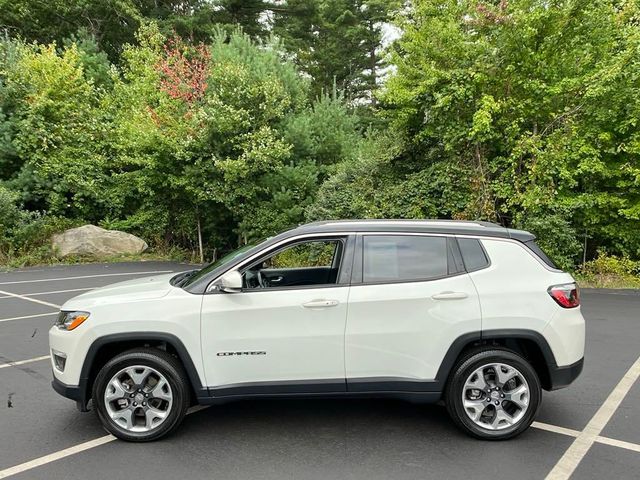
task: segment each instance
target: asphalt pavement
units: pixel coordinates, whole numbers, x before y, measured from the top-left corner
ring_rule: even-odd
[[[48,361],[47,332],[55,318],[57,305],[89,289],[156,273],[192,269],[190,265],[162,262],[146,262],[42,267],[0,273],[0,478],[24,479],[250,479],[512,479],[561,478],[569,465],[573,479],[640,479],[640,384],[636,374],[640,352],[640,293],[633,291],[583,290],[582,307],[587,323],[587,340],[584,371],[577,381],[566,389],[544,393],[542,407],[533,427],[517,438],[502,442],[485,442],[472,439],[456,429],[441,405],[424,406],[389,400],[278,400],[244,401],[192,411],[175,434],[158,442],[142,444],[123,443],[106,434],[93,413],[78,413],[74,404],[51,390],[51,368]]]

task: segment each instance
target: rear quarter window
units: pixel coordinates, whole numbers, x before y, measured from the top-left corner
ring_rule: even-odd
[[[479,240],[478,239],[464,238],[458,238],[458,243],[463,259],[464,264],[467,272],[470,272],[482,269],[489,265],[489,260]]]

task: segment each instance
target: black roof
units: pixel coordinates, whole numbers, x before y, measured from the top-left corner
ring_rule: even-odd
[[[420,219],[416,220],[406,219],[369,219],[365,220],[330,220],[308,223],[286,232],[287,236],[300,234],[313,233],[346,232],[399,232],[453,234],[458,235],[472,235],[503,238],[513,238],[524,242],[534,240],[535,236],[525,231],[506,228],[494,223],[483,221]]]

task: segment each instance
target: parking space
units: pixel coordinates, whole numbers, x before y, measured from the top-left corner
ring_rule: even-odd
[[[638,478],[640,470],[640,338],[640,295],[633,292],[583,291],[583,312],[587,322],[587,348],[584,373],[570,388],[545,394],[535,426],[516,439],[504,442],[479,442],[455,429],[442,406],[420,406],[397,401],[367,400],[312,400],[244,401],[194,411],[174,435],[153,444],[127,444],[105,435],[93,413],[80,414],[72,403],[51,390],[51,369],[47,359],[47,332],[56,315],[56,306],[86,290],[141,276],[188,269],[189,265],[161,262],[43,267],[0,273],[0,479],[151,478],[323,478],[375,479],[474,478],[564,478],[573,471],[572,478]]]

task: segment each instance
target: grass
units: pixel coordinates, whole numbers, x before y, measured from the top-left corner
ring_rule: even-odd
[[[573,275],[581,288],[594,288],[617,289],[640,289],[640,277],[628,275],[604,274],[590,274],[574,273]]]
[[[34,266],[72,264],[103,263],[132,262],[159,261],[173,261],[193,263],[198,263],[196,256],[190,252],[176,248],[172,248],[167,250],[150,250],[144,253],[101,257],[89,256],[70,256],[62,258],[57,258],[49,248],[43,251],[36,250],[25,254],[0,257],[0,268],[6,270]]]

